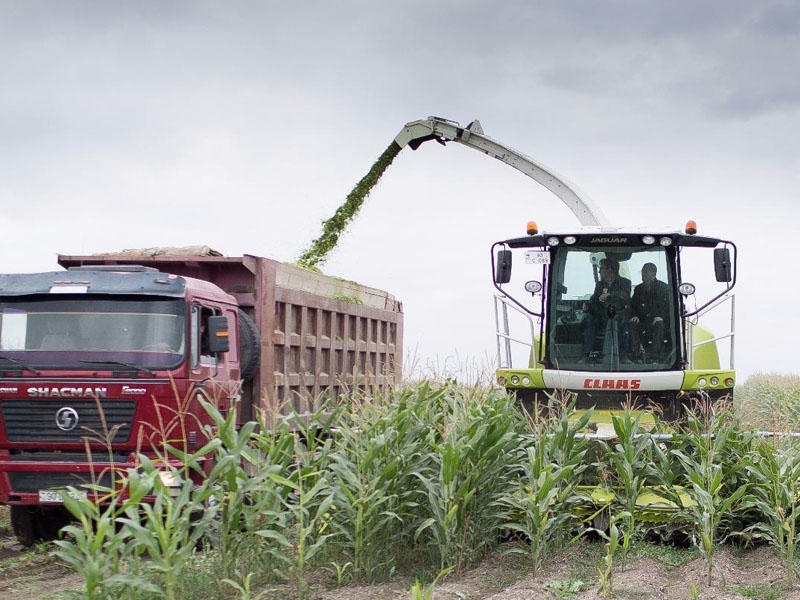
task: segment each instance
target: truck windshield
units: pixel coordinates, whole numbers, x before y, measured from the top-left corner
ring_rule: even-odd
[[[0,299],[0,354],[6,359],[0,366],[5,369],[17,364],[41,368],[97,369],[104,361],[134,365],[152,369],[173,367],[181,362],[185,353],[185,305],[182,300],[147,297],[103,299],[91,298],[84,295],[59,298],[43,297],[9,298]]]
[[[674,278],[665,248],[648,246],[644,248],[598,248],[562,247],[554,254],[551,272],[548,329],[548,360],[555,368],[603,371],[632,370],[663,370],[672,368],[677,358]]]

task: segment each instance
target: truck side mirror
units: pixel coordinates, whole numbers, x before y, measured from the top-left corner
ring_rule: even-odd
[[[495,275],[495,282],[498,284],[504,284],[509,282],[511,277],[512,257],[512,250],[499,250],[497,256]]]
[[[730,282],[732,279],[732,268],[729,249],[727,248],[718,248],[714,249],[714,265],[716,281],[719,282]]]
[[[224,315],[209,316],[207,325],[208,343],[208,351],[213,354],[228,352],[230,347],[229,339],[228,320]]]

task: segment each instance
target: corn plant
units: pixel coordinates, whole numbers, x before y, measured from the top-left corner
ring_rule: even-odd
[[[414,533],[415,541],[426,535],[436,548],[440,561],[440,570],[452,565],[458,571],[482,551],[496,543],[496,532],[500,524],[500,515],[493,508],[497,500],[509,492],[514,473],[508,466],[508,460],[520,443],[515,427],[522,422],[510,399],[495,393],[487,393],[481,402],[473,397],[474,390],[460,390],[451,383],[431,392],[430,410],[440,409],[440,418],[425,437],[427,447],[421,467],[413,473],[423,490],[419,503],[427,516],[421,520]]]
[[[798,521],[800,517],[800,457],[796,440],[791,440],[783,446],[776,447],[771,443],[765,441],[757,445],[751,463],[746,467],[752,482],[749,506],[756,510],[759,517],[747,530],[756,539],[766,540],[773,546],[783,562],[789,585],[794,586],[798,573],[797,557],[800,544],[800,532],[798,532]]]
[[[399,505],[402,495],[399,483],[404,480],[403,473],[404,455],[396,448],[397,431],[392,428],[387,412],[378,407],[371,410],[365,407],[354,417],[342,419],[335,440],[336,449],[331,454],[330,468],[336,508],[332,524],[337,533],[335,543],[345,555],[353,576],[373,580],[382,573],[390,572],[397,549],[403,543],[399,536],[403,520]]]
[[[135,531],[126,525],[131,516],[141,517],[142,507],[149,508],[144,502],[146,498],[162,492],[169,498],[169,492],[160,477],[162,471],[144,456],[139,457],[140,469],[118,470],[113,463],[112,442],[118,427],[108,429],[102,408],[98,401],[102,431],[90,431],[84,441],[94,483],[85,490],[68,489],[64,497],[64,505],[77,521],[63,529],[72,539],[57,540],[57,555],[75,568],[84,578],[85,596],[89,598],[120,598],[126,595],[132,596],[142,591],[161,592],[160,586],[152,582],[142,569],[141,556],[145,551],[136,539]],[[115,487],[105,488],[97,483],[91,443],[103,444],[108,454]],[[198,469],[197,457],[209,448],[204,448],[185,463]],[[168,587],[174,590],[173,572],[179,574],[181,569],[174,569],[167,578]],[[190,481],[182,491],[185,498],[191,493]],[[195,541],[202,531],[201,527],[193,531]],[[148,568],[158,568],[156,561],[148,563]],[[159,463],[166,463],[166,456]],[[86,495],[89,490],[93,497]]]
[[[757,374],[748,378],[746,382],[736,388],[735,401],[736,409],[742,420],[748,423],[754,428],[775,431],[797,431],[800,427],[800,375],[782,375],[774,374]]]
[[[145,458],[141,457],[146,478],[141,480],[146,494],[154,496],[153,504],[125,505],[124,516],[116,520],[123,525],[123,533],[128,536],[136,552],[147,556],[146,569],[156,574],[156,579],[162,582],[165,598],[173,600],[181,597],[181,576],[214,515],[203,502],[208,496],[204,487],[195,488],[189,480],[184,480],[180,488],[168,487],[160,476],[161,472]]]
[[[431,583],[423,585],[417,578],[409,591],[411,595],[411,600],[433,600],[435,588],[440,579],[444,578],[452,571],[452,567],[450,567],[440,571]]]
[[[625,560],[635,531],[635,516],[638,499],[653,471],[651,460],[652,438],[640,430],[641,413],[635,416],[630,404],[626,404],[620,414],[612,413],[612,422],[617,441],[609,448],[608,459],[613,467],[619,487],[617,494],[621,499],[625,521],[623,531],[622,556]]]
[[[631,517],[624,511],[623,511],[612,516],[609,521],[608,533],[597,529],[593,530],[605,540],[604,548],[605,552],[600,565],[597,569],[599,578],[600,592],[604,598],[613,595],[613,573],[615,561],[615,556],[619,547],[620,532],[616,522],[623,520],[627,520]]]
[[[449,564],[455,564],[458,560],[460,543],[469,525],[469,509],[471,501],[477,490],[469,480],[461,480],[458,476],[461,457],[456,446],[451,442],[443,445],[437,449],[438,467],[434,473],[416,473],[420,483],[424,486],[427,498],[427,508],[431,515],[421,523],[415,532],[415,538],[419,538],[421,534],[427,530],[432,534],[439,552],[440,560],[440,568],[444,568]]]
[[[269,516],[281,511],[281,504],[274,486],[268,480],[269,474],[283,472],[283,465],[264,464],[263,455],[254,442],[257,422],[248,422],[238,427],[235,409],[223,415],[210,404],[204,402],[203,407],[212,419],[214,438],[217,442],[213,456],[213,465],[208,476],[209,502],[216,510],[216,518],[210,522],[208,538],[217,552],[222,564],[222,576],[232,578],[237,572],[243,582],[249,575],[247,561],[242,561],[242,551],[245,546],[251,549],[258,546],[255,531]]]
[[[307,570],[312,561],[324,550],[327,540],[335,534],[330,528],[331,512],[334,508],[334,498],[327,475],[319,462],[313,437],[306,438],[312,446],[302,443],[299,435],[294,435],[295,459],[294,468],[285,474],[270,471],[266,475],[267,479],[281,490],[279,494],[283,510],[271,523],[262,525],[255,533],[275,544],[266,549],[272,558],[286,569],[286,574],[302,596],[308,593]]]
[[[545,552],[555,546],[559,538],[575,523],[574,508],[577,497],[574,492],[582,474],[589,466],[586,462],[588,439],[576,435],[584,428],[591,417],[591,411],[587,411],[574,422],[570,422],[571,410],[564,410],[560,416],[536,424],[535,433],[528,438],[529,445],[524,449],[518,489],[498,500],[504,516],[503,528],[522,534],[529,544],[527,549],[534,574],[542,564]],[[526,551],[514,546],[508,553],[522,553]]]
[[[723,519],[729,519],[748,491],[748,485],[745,480],[744,459],[752,443],[752,435],[739,429],[728,406],[707,402],[697,407],[697,412],[687,410],[687,423],[685,432],[687,445],[684,449],[673,450],[672,455],[679,461],[689,486],[692,502],[683,509],[694,524],[694,532],[699,541],[699,547],[706,561],[707,579],[710,586],[713,567],[713,558],[720,535],[719,529]]]
[[[95,487],[93,491],[104,494],[107,502],[98,503],[71,487],[64,495],[64,504],[75,519],[74,523],[67,525],[63,530],[67,537],[54,541],[57,548],[54,554],[73,568],[84,580],[83,597],[92,600],[125,597],[127,591],[134,589],[156,593],[160,589],[141,572],[138,555],[125,532],[118,531],[117,520],[128,506],[137,506],[149,488],[150,475],[144,475],[132,470],[124,478],[125,497],[119,491],[105,490]]]

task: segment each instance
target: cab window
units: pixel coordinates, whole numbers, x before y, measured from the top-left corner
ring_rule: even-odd
[[[217,363],[217,357],[208,350],[208,321],[209,317],[221,313],[216,309],[195,304],[192,308],[192,330],[191,334],[192,356],[192,368],[202,364],[209,365],[213,365]]]

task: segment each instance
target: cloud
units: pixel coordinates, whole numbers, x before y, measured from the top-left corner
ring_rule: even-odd
[[[800,6],[796,3],[780,2],[774,4],[765,6],[762,10],[761,14],[755,19],[755,30],[771,35],[797,37],[800,33]]]

